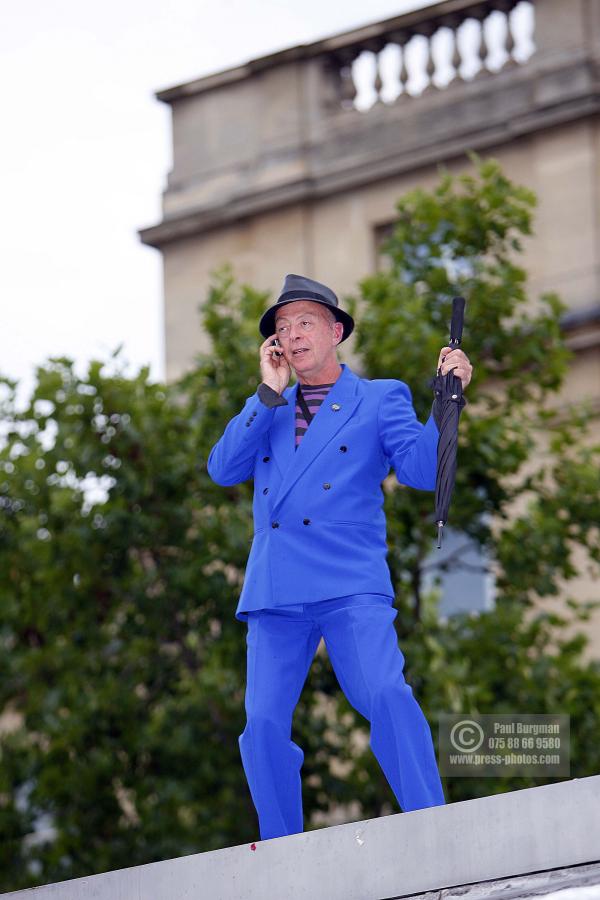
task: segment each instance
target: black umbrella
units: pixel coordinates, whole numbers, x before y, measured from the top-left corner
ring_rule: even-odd
[[[453,370],[442,376],[440,367],[432,383],[435,393],[436,421],[439,429],[435,505],[435,521],[438,527],[438,548],[441,548],[443,528],[447,521],[450,502],[455,482],[458,435],[458,424],[461,411],[465,404],[462,391],[462,383],[459,377],[455,376]],[[459,347],[462,337],[465,301],[463,297],[454,297],[453,302],[449,346],[453,349]]]

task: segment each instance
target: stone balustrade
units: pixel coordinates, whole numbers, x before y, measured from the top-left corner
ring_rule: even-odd
[[[378,102],[389,103],[416,97],[429,90],[446,88],[455,81],[466,81],[526,62],[533,54],[534,4],[528,0],[493,0],[485,2],[461,1],[449,5],[445,3],[422,9],[401,18],[382,22],[372,36],[362,36],[325,54],[323,60],[331,81],[330,101],[333,108],[367,110]]]

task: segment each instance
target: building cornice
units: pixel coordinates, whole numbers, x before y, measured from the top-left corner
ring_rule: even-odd
[[[453,85],[444,91],[433,91],[427,96],[412,98],[387,106],[381,104],[367,113],[344,110],[330,118],[318,138],[311,143],[300,147],[303,176],[254,189],[246,176],[224,196],[215,196],[210,202],[167,215],[160,224],[140,230],[143,243],[159,248],[171,242],[227,225],[245,218],[297,204],[307,203],[437,164],[447,163],[471,151],[482,152],[566,123],[597,116],[600,111],[600,83],[594,63],[580,56],[559,67],[529,65]],[[185,193],[187,184],[174,184],[173,190]],[[274,161],[267,159],[262,164],[265,169]],[[211,184],[208,174],[204,183]]]

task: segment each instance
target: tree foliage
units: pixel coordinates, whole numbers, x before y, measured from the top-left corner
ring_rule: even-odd
[[[151,384],[147,368],[128,378],[116,358],[106,365],[96,361],[80,376],[69,359],[54,359],[38,369],[36,386],[24,410],[16,407],[16,384],[2,379],[0,476],[0,754],[0,891],[252,841],[259,834],[236,743],[244,727],[245,627],[233,617],[252,536],[252,483],[220,488],[208,478],[205,459],[229,419],[238,412],[259,381],[257,323],[268,297],[236,282],[226,269],[217,277],[200,313],[212,346],[185,376],[170,385]],[[586,435],[586,410],[562,410],[555,401],[569,360],[558,327],[562,306],[554,295],[528,301],[525,273],[515,262],[532,227],[533,196],[487,161],[473,175],[456,179],[444,174],[434,192],[416,191],[399,200],[397,225],[388,245],[386,270],[362,282],[356,306],[358,366],[366,377],[400,377],[410,384],[422,419],[431,405],[429,378],[446,334],[452,295],[463,294],[468,300],[464,346],[476,368],[461,426],[459,470],[451,523],[488,550],[496,574],[497,605],[486,614],[439,619],[433,594],[423,589],[424,566],[432,544],[432,495],[386,485],[390,566],[396,590],[397,630],[407,662],[406,674],[434,729],[436,712],[570,712],[573,776],[598,771],[599,666],[583,660],[586,639],[565,630],[567,616],[546,610],[543,599],[568,594],[568,581],[577,574],[575,548],[586,548],[592,566],[598,566],[598,449]],[[307,828],[336,807],[358,819],[396,810],[393,795],[366,743],[369,726],[341,695],[326,655],[318,653],[296,713],[293,738],[305,749],[304,798]],[[451,779],[444,786],[449,800],[478,796],[539,781]],[[586,606],[573,602],[566,612],[585,626]]]
[[[561,334],[560,317],[565,307],[556,294],[528,298],[526,272],[519,262],[526,238],[533,233],[534,193],[509,181],[495,161],[472,157],[476,172],[455,178],[443,172],[434,191],[414,190],[397,202],[397,222],[385,248],[386,267],[361,283],[361,304],[353,297],[351,305],[358,315],[356,346],[366,377],[399,377],[411,384],[416,409],[423,420],[431,408],[430,376],[440,345],[447,342],[452,298],[462,294],[467,300],[463,347],[475,366],[460,424],[457,480],[449,522],[484,550],[496,585],[495,609],[480,615],[457,615],[445,623],[436,615],[436,596],[423,594],[425,567],[431,565],[433,522],[431,494],[391,488],[386,495],[389,556],[399,612],[397,630],[407,661],[408,677],[434,724],[436,712],[487,713],[568,713],[571,717],[573,777],[599,771],[600,753],[593,737],[600,718],[600,668],[597,662],[585,663],[586,624],[599,599],[595,596],[575,601],[569,594],[569,582],[579,574],[583,550],[590,575],[598,577],[600,560],[599,445],[593,443],[589,429],[592,412],[583,402],[565,409],[559,398],[570,357]],[[544,779],[453,779],[445,781],[446,796],[453,800],[542,783]],[[566,601],[560,611],[547,602],[560,596]],[[355,767],[374,766],[367,753]],[[459,558],[449,561],[447,568],[462,564]]]

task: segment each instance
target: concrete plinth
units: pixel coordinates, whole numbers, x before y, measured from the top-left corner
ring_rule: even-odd
[[[580,871],[585,877],[576,884],[596,886],[600,897],[600,866],[590,865],[600,861],[600,776],[589,777],[340,826],[106,873],[3,895],[40,900],[201,900],[296,900],[381,900],[442,890],[447,897],[455,896],[457,886],[471,886],[459,893],[474,897],[493,896],[496,889],[480,887],[482,883],[565,869],[560,878],[536,875],[530,893],[545,896],[552,886],[570,884]],[[528,896],[522,879],[517,893],[508,891],[504,881],[494,895],[505,897]],[[569,878],[567,868],[576,874]]]

